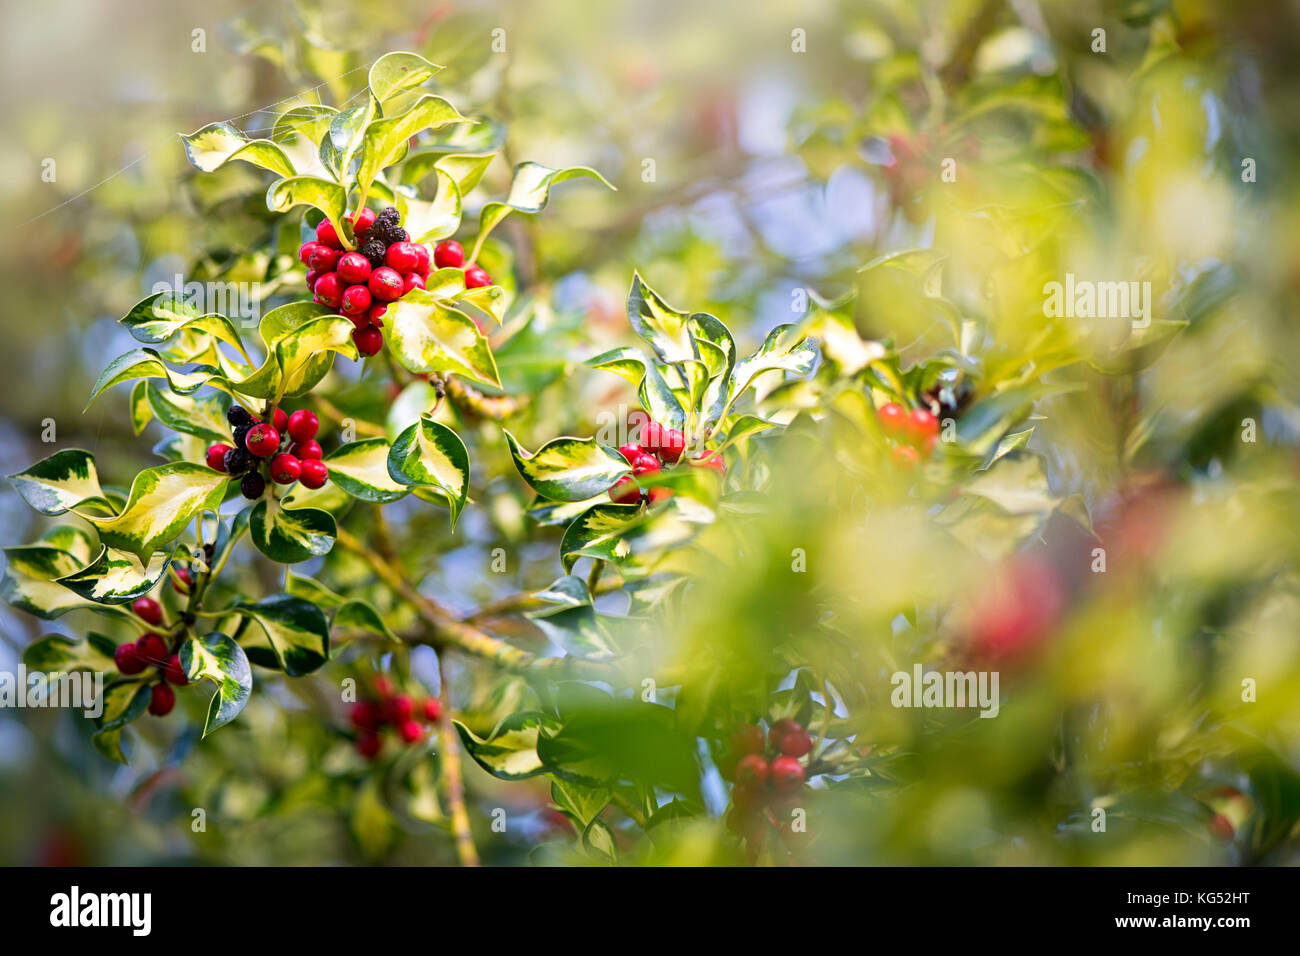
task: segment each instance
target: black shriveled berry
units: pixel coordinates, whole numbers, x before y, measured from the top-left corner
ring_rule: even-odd
[[[387,206],[377,213],[375,223],[386,223],[397,224],[400,220],[400,212],[395,206]]]
[[[252,427],[252,423],[236,426],[232,431],[232,433],[236,448],[244,449],[247,436]]]
[[[239,447],[228,450],[224,457],[224,464],[227,473],[233,477],[240,475],[248,471],[252,464],[252,457],[244,448]]]
[[[256,472],[251,472],[243,477],[241,481],[240,488],[241,492],[245,498],[252,499],[260,498],[263,494],[265,489],[265,481],[261,474]]]
[[[373,236],[374,228],[372,226],[371,235],[361,246],[359,251],[370,263],[373,268],[380,268],[384,263],[387,247],[383,241]]]
[[[230,407],[226,415],[228,423],[235,427],[250,425],[253,420],[251,415],[242,406],[235,404]]]
[[[399,227],[395,227],[388,232],[390,237],[389,244],[409,241],[409,235],[406,230]]]

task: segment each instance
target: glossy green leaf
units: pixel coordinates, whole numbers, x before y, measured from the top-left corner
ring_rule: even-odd
[[[527,484],[543,497],[559,501],[578,501],[596,496],[605,491],[619,478],[630,473],[630,467],[622,455],[599,444],[594,438],[582,439],[567,437],[552,439],[531,455],[523,448],[509,431],[504,431],[505,436],[517,469]]]
[[[469,457],[465,445],[456,432],[426,414],[400,434],[388,453],[387,466],[391,478],[400,485],[414,485],[434,488],[445,495],[451,510],[451,520],[453,528],[467,498],[469,483]]]
[[[550,189],[555,185],[576,178],[592,178],[611,189],[615,188],[599,173],[589,167],[574,167],[555,169],[533,162],[522,162],[515,167],[509,192],[504,202],[491,202],[484,204],[480,217],[480,227],[469,260],[476,261],[483,243],[494,228],[512,212],[531,214],[537,213],[544,209],[548,202]]]
[[[242,710],[252,692],[252,672],[244,650],[233,640],[225,634],[214,632],[200,638],[190,638],[184,641],[179,650],[180,663],[190,681],[207,680],[216,685],[216,690],[210,701],[203,731],[204,737],[233,720]]]
[[[453,123],[468,122],[446,99],[432,94],[421,97],[405,111],[394,116],[372,120],[366,128],[364,147],[357,175],[358,188],[364,193],[381,170],[398,161],[405,155],[410,138],[427,129],[437,129]]]
[[[379,104],[383,104],[399,94],[417,88],[443,69],[417,54],[406,52],[389,52],[378,58],[372,65],[368,73],[368,84],[371,94]]]
[[[385,317],[385,337],[388,347],[398,362],[409,371],[424,374],[433,372],[458,374],[472,381],[499,387],[500,383],[495,361],[487,341],[469,316],[444,304],[428,291],[414,290],[391,305]]]
[[[97,730],[92,739],[93,744],[105,756],[119,763],[127,763],[121,747],[121,733],[127,725],[140,717],[146,712],[151,696],[151,686],[145,682],[129,680],[115,682],[106,687],[103,694],[103,711],[97,722]]]
[[[336,229],[343,235],[343,220],[346,209],[346,193],[340,185],[321,178],[310,176],[292,176],[274,183],[268,190],[266,200],[268,208],[273,212],[284,213],[299,205],[309,205],[319,210],[334,223]]]
[[[168,566],[169,554],[159,551],[152,555],[147,565],[143,565],[135,554],[113,548],[104,547],[92,562],[82,569],[71,574],[57,579],[58,583],[84,598],[102,604],[126,604],[150,592],[162,578]]]
[[[319,668],[328,660],[330,651],[328,622],[323,611],[312,602],[287,594],[280,594],[264,598],[254,603],[240,603],[232,609],[251,618],[260,624],[282,670],[291,677],[303,676]]]
[[[395,643],[400,643],[400,639],[394,634],[377,609],[371,604],[363,600],[345,598],[313,578],[288,574],[285,585],[286,593],[311,602],[327,613],[331,629],[346,628],[362,629],[382,636]]]
[[[510,715],[501,722],[487,739],[480,738],[459,721],[452,721],[467,752],[487,772],[502,780],[522,780],[546,771],[537,753],[539,736],[546,730],[556,727],[555,719],[541,712],[520,711]]]
[[[337,533],[337,527],[333,516],[328,512],[308,507],[285,508],[279,501],[264,499],[254,505],[249,516],[250,537],[261,552],[274,561],[285,564],[297,563],[328,553],[333,546]]]
[[[200,512],[218,510],[227,490],[228,476],[194,462],[174,462],[147,469],[135,476],[123,513],[110,518],[85,516],[95,525],[104,544],[136,555],[143,562],[148,562],[154,552],[179,535]]]
[[[276,173],[281,176],[293,176],[295,172],[293,165],[280,147],[272,141],[263,139],[249,140],[244,134],[229,123],[222,122],[208,125],[191,134],[181,136],[187,158],[192,165],[205,172],[213,172],[233,160],[240,160]]]
[[[111,513],[112,509],[100,486],[93,455],[81,449],[65,449],[35,463],[24,470],[7,476],[11,484],[28,505],[40,513],[49,516],[58,515],[74,509],[83,509],[99,513]]]
[[[116,668],[114,655],[117,646],[112,639],[90,631],[84,640],[74,638],[59,634],[45,636],[30,644],[23,650],[22,661],[27,668],[43,672],[84,670],[104,672],[111,672]]]
[[[144,378],[159,378],[166,379],[171,390],[179,394],[190,394],[205,384],[217,373],[212,367],[200,367],[191,371],[181,371],[174,368],[164,360],[160,353],[150,347],[131,350],[112,361],[100,375],[92,390],[86,405],[87,409],[101,393],[109,388],[122,382]]]
[[[669,364],[690,361],[699,361],[700,357],[689,315],[670,306],[642,280],[638,272],[634,276],[627,303],[627,314],[633,329],[651,347],[661,360]]]
[[[407,484],[397,482],[389,471],[389,459],[391,447],[385,438],[377,437],[355,441],[341,446],[326,457],[331,479],[340,489],[361,500],[378,503],[394,501],[405,496],[410,490]]]

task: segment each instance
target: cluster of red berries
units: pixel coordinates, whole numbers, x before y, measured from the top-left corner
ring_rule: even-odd
[[[400,225],[400,212],[390,205],[379,212],[364,208],[348,220],[359,243],[357,251],[345,251],[333,223],[326,218],[316,228],[316,239],[300,246],[299,258],[309,269],[305,281],[316,302],[337,310],[352,321],[355,327],[352,337],[360,355],[371,356],[377,354],[383,344],[383,320],[389,304],[415,288],[424,289],[426,278],[431,268],[431,257],[427,246],[410,241],[407,233]]]
[[[918,448],[929,454],[933,449],[938,440],[939,422],[935,415],[921,407],[908,412],[897,403],[889,402],[877,409],[877,418],[885,434],[894,441],[892,455],[899,464],[909,468],[914,467],[921,461],[921,455]]]
[[[686,437],[682,431],[650,421],[642,429],[639,442],[629,442],[619,447],[619,451],[632,468],[634,474],[621,477],[607,492],[611,500],[620,504],[635,504],[643,499],[654,505],[672,496],[672,490],[665,487],[653,487],[643,493],[636,480],[637,476],[658,473],[664,465],[673,465],[680,461],[686,449]],[[688,461],[692,466],[712,468],[725,475],[725,461],[720,453],[712,451]]]
[[[157,679],[152,688],[148,712],[161,718],[174,710],[175,694],[171,686],[186,686],[188,680],[177,653],[170,649],[165,638],[155,633],[146,633],[136,641],[117,646],[114,657],[117,669],[124,677],[139,674],[151,667],[155,669]],[[133,602],[132,609],[146,623],[156,627],[162,620],[162,609],[158,602],[149,597],[142,597]]]
[[[215,443],[208,448],[205,461],[214,470],[240,478],[241,493],[248,499],[259,499],[265,491],[267,475],[276,483],[285,485],[300,481],[307,488],[318,489],[328,481],[328,469],[322,460],[322,448],[315,438],[319,428],[319,420],[315,413],[304,409],[288,414],[278,408],[274,410],[273,423],[256,421],[242,406],[233,405],[227,414],[235,444]],[[292,442],[286,451],[281,450],[287,439]],[[266,475],[261,470],[266,463]]]
[[[380,733],[386,725],[393,727],[402,741],[407,744],[415,743],[424,736],[425,730],[420,721],[436,723],[441,715],[441,702],[431,697],[418,704],[410,695],[396,694],[387,680],[381,677],[375,681],[376,698],[359,700],[350,707],[350,720],[357,732],[355,743],[357,751],[368,760],[374,760],[382,750],[383,743]]]

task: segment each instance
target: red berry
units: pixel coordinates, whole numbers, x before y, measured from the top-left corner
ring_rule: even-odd
[[[117,646],[114,656],[115,664],[119,672],[124,675],[133,675],[142,672],[147,665],[145,661],[141,659],[138,653],[137,646],[134,642],[128,642]]]
[[[321,274],[314,270],[309,270],[305,276],[305,283],[308,290],[314,292],[315,285]]]
[[[333,272],[328,272],[321,275],[317,280],[313,289],[315,301],[330,308],[338,308],[341,303],[343,291],[343,285],[337,274]]]
[[[900,405],[892,401],[881,406],[877,411],[877,418],[883,430],[888,434],[897,435],[903,432],[906,426],[906,414]]]
[[[382,716],[378,707],[372,701],[358,701],[351,706],[349,715],[351,722],[356,729],[373,731],[378,729],[382,724]]]
[[[150,625],[159,625],[162,620],[162,609],[156,600],[149,597],[140,597],[133,602],[132,609],[136,615]]]
[[[167,646],[164,640],[157,634],[149,633],[141,637],[136,643],[136,653],[145,663],[151,666],[156,666],[165,664],[168,654]]]
[[[381,303],[372,306],[367,315],[368,323],[379,328],[383,328],[383,319],[388,310],[388,305]]]
[[[358,735],[355,744],[358,753],[367,760],[374,760],[378,755],[382,747],[382,742],[379,736],[371,731]]]
[[[382,697],[388,697],[392,695],[393,691],[393,687],[391,681],[385,676],[381,674],[375,677],[373,681],[375,692]]]
[[[400,274],[390,267],[384,266],[374,270],[369,277],[368,286],[374,299],[384,302],[393,301],[401,296],[404,283]]]
[[[795,757],[783,756],[776,757],[770,764],[770,778],[773,789],[780,793],[790,793],[799,789],[804,781],[804,768]]]
[[[175,703],[175,694],[171,687],[164,683],[160,683],[153,686],[148,711],[152,715],[161,717],[167,715],[173,710]]]
[[[654,456],[647,454],[641,454],[633,463],[633,474],[638,475],[652,473],[660,471],[660,465],[658,460]]]
[[[172,654],[167,661],[164,670],[164,677],[167,682],[176,686],[184,686],[188,684],[188,679],[184,669],[181,664],[179,654]]]
[[[647,450],[637,443],[630,442],[619,447],[619,452],[625,459],[629,465],[633,465],[639,457],[647,453]]]
[[[385,257],[385,264],[403,275],[414,271],[420,261],[414,243],[407,241],[395,242],[388,247]]]
[[[424,731],[420,724],[413,720],[407,720],[399,725],[399,733],[403,741],[407,743],[413,743],[419,740],[423,735]]]
[[[429,698],[424,701],[423,706],[423,712],[426,720],[434,722],[438,721],[441,715],[442,710],[440,701],[436,698]]]
[[[270,475],[275,482],[281,484],[291,484],[299,479],[301,472],[301,464],[298,458],[291,454],[285,453],[279,453],[272,459],[270,467]]]
[[[246,449],[255,456],[262,458],[269,457],[277,451],[281,441],[281,437],[277,429],[272,425],[261,423],[253,427],[248,433],[245,440]]]
[[[641,434],[641,443],[650,453],[658,454],[662,446],[665,427],[656,422],[649,422],[643,428]]]
[[[750,784],[738,784],[733,789],[732,796],[735,806],[743,812],[756,810],[766,802],[767,794],[763,787]]]
[[[397,726],[413,718],[415,708],[413,699],[408,695],[403,694],[395,697],[388,702],[386,715],[389,721]]]
[[[421,290],[425,290],[425,282],[423,277],[416,271],[411,271],[405,275],[402,294],[404,295],[417,288]]]
[[[414,271],[423,277],[429,275],[431,264],[431,256],[428,247],[421,243],[414,244],[417,258],[417,264]]]
[[[909,446],[902,445],[892,448],[892,455],[895,461],[901,466],[906,469],[912,469],[919,463],[920,457],[916,449]]]
[[[685,449],[686,441],[684,433],[679,430],[671,428],[665,428],[660,435],[660,445],[659,452],[660,456],[665,462],[674,463],[678,461]]]
[[[299,409],[290,415],[287,421],[287,430],[290,437],[297,442],[305,442],[315,438],[319,428],[318,416],[309,409]]]
[[[474,288],[491,286],[493,281],[490,276],[485,270],[475,264],[465,270],[465,283],[467,288]]]
[[[907,430],[912,441],[918,444],[924,444],[937,436],[939,429],[939,420],[926,409],[915,409],[909,415],[906,422]]]
[[[359,284],[348,286],[341,298],[340,309],[345,315],[351,317],[361,317],[367,314],[372,304],[372,295],[367,285]]]
[[[306,441],[296,442],[290,447],[290,453],[301,461],[312,460],[310,459],[319,460],[323,458],[323,451],[319,443],[312,439]]]
[[[649,489],[648,496],[649,503],[653,506],[669,499],[674,495],[674,491],[668,487],[657,486]]]
[[[317,227],[316,232],[317,242],[333,249],[341,249],[342,245],[340,241],[334,226],[329,219],[324,219]]]
[[[761,754],[765,747],[765,736],[761,728],[753,724],[744,724],[734,730],[730,735],[729,742],[734,753],[739,755],[756,754]]]
[[[812,749],[813,741],[810,735],[802,728],[783,735],[775,744],[778,750],[784,755],[796,758],[804,756]]]
[[[791,718],[783,718],[772,722],[768,735],[768,742],[774,749],[780,749],[780,740],[789,734],[803,731],[803,726]]]
[[[362,236],[369,232],[374,223],[376,218],[376,214],[372,209],[366,208],[362,208],[350,219],[353,229],[354,235],[358,236]]]
[[[188,593],[193,584],[193,577],[189,568],[182,566],[175,570],[176,578],[173,582],[173,586],[178,593],[184,594]]]
[[[1215,814],[1208,825],[1210,833],[1217,838],[1226,841],[1230,841],[1234,838],[1235,832],[1234,828],[1230,820],[1225,816],[1221,814]]]
[[[356,252],[349,252],[339,258],[336,269],[341,281],[347,284],[366,283],[372,270],[370,262],[366,257]]]
[[[767,781],[769,769],[766,761],[761,754],[752,753],[744,756],[737,762],[735,776],[737,784],[749,787],[762,787]]]
[[[210,445],[206,453],[206,462],[209,467],[219,472],[225,473],[227,471],[224,460],[225,455],[228,451],[232,450],[232,446],[222,443]]]
[[[309,265],[311,256],[321,245],[314,240],[310,240],[300,246],[299,257],[301,262],[305,265]]]
[[[614,503],[631,504],[638,502],[640,497],[640,488],[631,476],[622,476],[608,491],[609,496]]]
[[[725,462],[722,455],[716,451],[711,451],[694,459],[691,463],[696,466],[710,468],[716,471],[720,474],[725,474],[726,469]]]
[[[301,471],[299,479],[302,485],[309,489],[320,489],[328,479],[328,470],[326,465],[318,459],[308,459],[301,462]]]
[[[337,249],[331,248],[318,244],[311,256],[308,264],[313,271],[322,274],[335,270],[341,254]]]
[[[434,250],[434,263],[438,268],[461,267],[464,261],[464,253],[462,245],[454,240],[445,240],[437,244]]]
[[[288,414],[278,407],[273,410],[272,424],[282,435],[287,427],[288,419]]]
[[[372,356],[378,353],[382,347],[383,337],[379,329],[373,326],[369,326],[357,329],[351,335],[359,353],[363,356]]]

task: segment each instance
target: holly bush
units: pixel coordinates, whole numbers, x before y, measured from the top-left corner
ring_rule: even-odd
[[[14,489],[44,520],[31,541],[10,546],[0,593],[13,608],[61,627],[25,645],[27,668],[103,675],[102,710],[87,734],[100,761],[127,765],[139,800],[168,788],[156,825],[176,824],[199,859],[266,862],[969,863],[1283,862],[1295,859],[1300,787],[1296,766],[1296,400],[1288,310],[1295,300],[1294,241],[1270,204],[1289,186],[1256,174],[1272,151],[1248,109],[1261,94],[1207,37],[1205,9],[1134,3],[1099,42],[1090,18],[1063,4],[1037,15],[954,3],[944,45],[921,10],[901,3],[838,11],[866,80],[791,110],[786,151],[807,189],[842,198],[845,181],[865,187],[815,261],[759,224],[760,251],[733,263],[693,229],[625,238],[621,215],[640,228],[642,182],[598,146],[589,165],[551,167],[515,157],[502,102],[453,106],[458,78],[418,52],[386,52],[367,67],[365,87],[283,100],[258,139],[223,121],[181,137],[193,187],[220,228],[186,273],[204,283],[258,282],[261,314],[252,322],[182,288],[150,292],[119,320],[136,345],[105,365],[88,398],[166,435],[140,471],[68,446],[9,476]],[[565,280],[585,268],[600,290],[626,289],[626,323],[595,293],[578,309]],[[792,277],[773,305],[754,290],[773,276]]]

